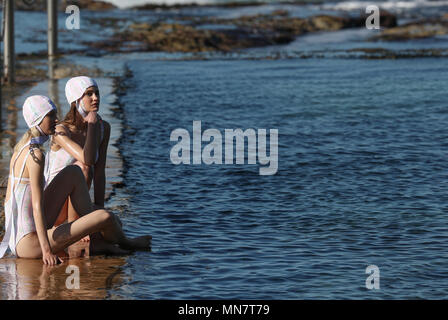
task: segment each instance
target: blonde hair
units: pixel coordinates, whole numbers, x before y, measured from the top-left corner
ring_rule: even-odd
[[[31,128],[26,132],[15,146],[14,148],[14,152],[18,152],[23,146],[27,144],[29,140],[33,137],[37,137],[41,135],[39,131],[36,127],[32,127],[34,128]],[[39,145],[39,149],[43,150],[41,146],[42,145]]]

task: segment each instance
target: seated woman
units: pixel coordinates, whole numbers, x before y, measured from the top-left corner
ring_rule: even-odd
[[[43,174],[45,158],[40,146],[55,132],[56,120],[56,109],[53,103],[49,98],[42,96],[32,96],[26,99],[23,108],[23,114],[29,129],[24,135],[16,146],[10,164],[10,172],[5,202],[5,235],[0,246],[0,257],[3,257],[9,246],[13,254],[23,258],[42,258],[44,264],[53,265],[63,261],[55,254],[90,234],[101,233],[102,239],[96,238],[90,242],[91,252],[95,252],[94,248],[99,241],[105,241],[106,245],[100,244],[100,252],[124,253],[124,250],[149,249],[151,242],[151,235],[143,236],[131,239],[125,236],[118,218],[113,214],[103,209],[95,210],[91,201],[83,173],[78,166],[67,166],[57,174],[44,190],[45,183]],[[75,221],[54,227],[57,217],[68,196],[80,218]]]
[[[76,164],[82,169],[89,190],[93,179],[94,185],[94,203],[99,208],[104,208],[105,188],[105,169],[107,150],[110,134],[110,125],[98,116],[100,97],[97,83],[89,77],[79,76],[70,79],[67,83],[65,89],[67,99],[71,107],[61,124],[57,125],[55,134],[52,140],[51,149],[47,156],[48,160],[46,165],[45,174],[48,183],[64,168],[69,165]],[[69,199],[61,211],[56,224],[62,223],[66,220],[71,222],[79,218],[78,214]]]

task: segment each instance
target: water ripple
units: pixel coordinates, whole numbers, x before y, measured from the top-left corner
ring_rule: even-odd
[[[134,234],[150,233],[154,236],[153,252],[130,256],[129,263],[133,267],[127,289],[114,288],[114,294],[136,298],[194,299],[198,298],[303,299],[360,299],[446,298],[448,230],[445,223],[448,206],[448,163],[445,158],[447,113],[439,98],[448,74],[438,72],[444,60],[425,59],[412,67],[402,61],[299,61],[293,60],[261,61],[131,62],[129,66],[133,73],[130,89],[122,98],[127,120],[122,152],[128,167],[125,174],[127,188],[120,190],[131,197],[130,211],[123,216],[127,231]],[[192,134],[193,120],[202,120],[202,129],[215,128],[224,132],[224,128],[277,128],[279,132],[279,167],[276,176],[259,176],[259,165],[173,165],[169,159],[171,130],[184,127]],[[381,269],[381,291],[372,291],[365,289],[366,267],[373,264]]]

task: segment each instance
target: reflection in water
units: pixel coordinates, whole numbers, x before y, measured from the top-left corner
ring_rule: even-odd
[[[17,142],[18,114],[19,109],[15,98],[10,98],[8,93],[3,95],[4,100],[2,101],[2,105],[3,111],[6,116],[3,118],[1,118],[2,125],[1,126],[2,132],[0,135],[0,179],[8,175],[9,163],[10,158],[12,154],[13,148]]]
[[[13,300],[18,299],[22,300],[49,299],[53,300],[58,299],[101,299],[110,298],[108,291],[123,284],[124,278],[122,271],[122,267],[126,262],[126,258],[122,257],[111,257],[97,256],[86,258],[65,258],[64,263],[60,265],[51,267],[43,264],[41,259],[31,259],[9,258],[0,260],[0,299],[6,299]],[[66,282],[71,283],[75,272],[67,266],[76,266],[79,270],[79,289],[71,289],[67,288]]]
[[[57,108],[57,111],[58,115],[61,115],[61,109],[59,101],[58,86],[58,80],[52,79],[53,80],[49,80],[49,98],[53,101]]]
[[[50,79],[54,79],[56,66],[56,59],[54,57],[50,56],[49,55],[48,62],[48,78]]]
[[[49,57],[48,60],[48,71],[49,79],[48,89],[49,97],[55,104],[57,108],[58,115],[62,115],[61,110],[59,98],[59,93],[58,86],[59,82],[55,77],[55,71],[57,64],[56,59],[53,57]]]
[[[18,113],[19,109],[16,104],[16,100],[12,98],[7,106],[8,110],[13,111],[8,113],[8,121],[7,119],[8,128],[9,132],[14,133],[12,132],[16,133],[17,132],[18,122]],[[11,133],[10,138],[11,136],[9,146],[12,148],[16,145],[17,141],[17,136],[16,134],[12,134]]]

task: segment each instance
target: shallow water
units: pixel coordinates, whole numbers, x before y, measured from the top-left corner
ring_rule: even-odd
[[[279,299],[448,298],[446,265],[448,229],[445,224],[447,175],[445,125],[448,115],[444,107],[448,64],[446,59],[364,60],[332,59],[331,51],[368,47],[381,47],[394,50],[447,47],[443,38],[409,42],[372,43],[363,41],[372,32],[357,29],[307,35],[285,46],[246,50],[242,54],[210,55],[211,61],[162,61],[190,57],[182,54],[140,53],[104,56],[100,58],[70,56],[80,65],[98,67],[115,75],[126,65],[134,76],[122,82],[129,87],[120,101],[124,107],[124,121],[112,114],[115,101],[110,77],[98,79],[103,97],[101,115],[113,124],[113,140],[109,147],[108,184],[121,181],[119,147],[126,162],[123,177],[126,187],[117,189],[107,204],[119,213],[127,232],[134,235],[153,234],[153,250],[115,259],[101,257],[71,261],[80,267],[81,291],[65,290],[66,269],[45,270],[40,261],[9,259],[0,262],[0,298],[93,299],[183,299],[208,298]],[[202,130],[214,129],[258,128],[279,129],[278,172],[272,176],[259,176],[260,165],[173,165],[170,161],[170,133],[177,128],[185,128],[192,134],[193,120],[202,120]],[[87,13],[84,22],[91,32],[62,32],[61,47],[77,49],[84,48],[82,41],[101,39],[113,29],[94,24],[92,19],[132,17],[145,22],[148,14],[132,11]],[[64,88],[66,78],[55,82],[42,82],[10,104],[19,108],[28,94],[46,94],[59,101],[65,113]],[[18,53],[45,50],[44,26],[31,36],[23,30],[32,19],[24,19],[17,46]],[[267,58],[274,52],[299,53],[313,50],[330,52],[326,59],[246,60],[241,58]],[[233,10],[212,8],[201,10],[196,14],[227,17],[271,11],[283,7],[273,6]],[[381,290],[365,289],[366,267],[373,264],[380,268]],[[2,115],[8,129],[22,133],[25,127],[19,111],[9,110]],[[8,162],[14,137],[2,136],[0,166]],[[324,13],[332,8],[310,6],[303,10],[298,9],[292,15]],[[186,9],[157,14],[164,18],[189,14]],[[20,18],[32,17],[44,22],[44,13],[20,13]],[[428,6],[419,12],[424,15],[434,9]],[[413,15],[417,9],[404,12],[403,16]],[[123,142],[117,144],[123,127]],[[63,25],[65,17],[61,14],[59,24]]]
[[[123,30],[132,23],[154,23],[159,22],[189,24],[187,17],[214,17],[228,19],[257,14],[269,14],[277,10],[287,10],[290,16],[303,18],[319,15],[334,15],[341,16],[348,15],[359,16],[369,1],[338,1],[315,4],[296,5],[276,3],[272,1],[267,1],[272,3],[260,6],[246,6],[234,8],[211,7],[175,8],[164,10],[141,11],[129,9],[92,12],[85,10],[80,10],[80,30],[67,30],[66,25],[66,20],[69,15],[61,11],[58,15],[58,47],[68,52],[73,50],[91,57],[98,57],[106,53],[100,49],[90,48],[88,44],[103,41],[119,30]],[[250,49],[230,54],[240,58],[264,58],[281,53],[288,56],[299,57],[303,54],[323,54],[347,57],[345,50],[364,48],[381,48],[395,51],[417,49],[447,49],[446,35],[433,38],[407,42],[400,41],[374,42],[367,40],[378,34],[379,30],[368,30],[364,28],[310,34],[299,37],[294,41],[286,45]],[[16,27],[15,49],[17,53],[47,52],[47,18],[45,12],[34,12],[16,11],[15,15]],[[378,3],[381,9],[385,9],[397,15],[399,24],[429,17],[438,17],[443,13],[448,11],[448,1],[386,1]],[[159,53],[151,53],[159,57],[169,58],[173,54]],[[217,27],[212,25],[198,27],[213,29]],[[196,56],[202,57],[205,55],[197,52]],[[181,59],[190,55],[181,54]],[[204,57],[209,57],[207,52]],[[132,46],[136,44],[127,43]]]
[[[121,299],[117,296],[111,296],[109,292],[111,288],[122,285],[124,279],[122,266],[126,263],[124,258],[116,258],[92,257],[88,258],[70,259],[70,267],[66,264],[53,267],[49,267],[42,264],[41,260],[17,259],[2,259],[0,263],[0,278],[2,285],[2,290],[0,290],[0,299],[17,300],[41,300],[78,299],[87,300],[110,299]],[[77,274],[81,275],[78,283],[74,278]]]
[[[447,298],[446,268],[448,229],[445,224],[448,198],[445,192],[448,179],[445,147],[447,135],[444,129],[448,116],[444,106],[444,89],[448,65],[444,59],[400,60],[396,61],[312,60],[158,62],[141,60],[128,63],[134,77],[128,81],[132,86],[121,99],[125,106],[126,122],[122,150],[127,166],[124,177],[131,200],[128,212],[122,217],[127,231],[134,234],[150,233],[154,237],[153,252],[130,255],[125,273],[133,280],[125,295],[118,287],[116,292],[130,298],[249,298],[253,299],[364,298]],[[170,162],[170,132],[177,128],[185,128],[192,134],[192,120],[202,120],[202,129],[262,128],[279,130],[279,170],[275,176],[258,175],[259,165],[175,165]],[[373,264],[379,267],[381,274],[381,288],[378,292],[365,289],[366,267]]]

